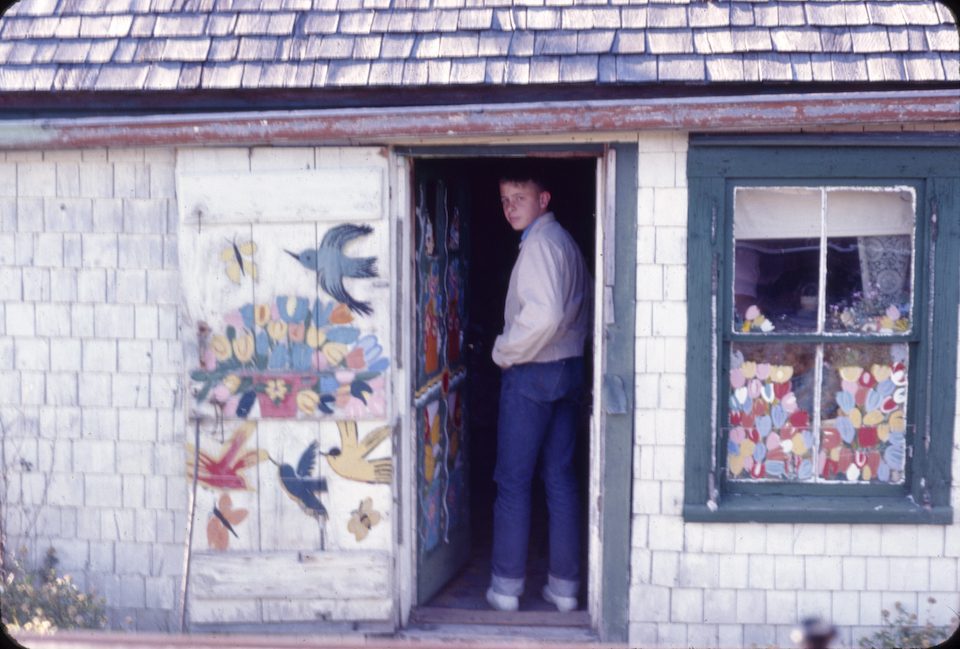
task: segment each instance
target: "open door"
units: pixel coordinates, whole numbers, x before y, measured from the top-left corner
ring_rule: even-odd
[[[469,222],[465,187],[451,174],[444,174],[434,167],[419,164],[415,170],[416,232],[415,304],[416,308],[416,357],[414,387],[414,404],[416,409],[417,497],[417,604],[424,605],[463,567],[470,555],[469,467],[468,458],[465,348],[463,344],[466,319],[468,247],[466,226]]]

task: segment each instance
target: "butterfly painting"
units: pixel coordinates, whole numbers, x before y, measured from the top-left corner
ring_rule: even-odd
[[[357,541],[363,540],[369,533],[370,529],[380,521],[381,517],[380,513],[373,509],[372,499],[368,497],[361,501],[357,509],[351,512],[352,515],[347,527],[349,532],[353,533]]]
[[[256,242],[248,241],[239,243],[234,239],[228,246],[222,249],[220,257],[225,264],[226,275],[234,283],[239,285],[244,277],[248,277],[252,280],[256,280],[257,270],[256,265],[253,261],[253,256],[257,249]]]
[[[211,549],[222,551],[227,550],[229,545],[229,533],[236,538],[240,538],[234,528],[246,519],[249,510],[243,509],[233,509],[232,501],[229,494],[224,493],[220,497],[218,504],[214,506],[212,513],[207,525],[207,534],[208,544]]]

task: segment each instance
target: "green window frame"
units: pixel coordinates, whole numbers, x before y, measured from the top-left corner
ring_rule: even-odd
[[[951,456],[954,434],[960,245],[960,138],[949,133],[938,137],[901,135],[888,137],[732,136],[693,136],[690,141],[687,169],[689,196],[687,261],[688,319],[684,519],[689,521],[714,522],[926,523],[951,524]],[[911,324],[908,330],[879,333],[827,332],[822,305],[816,331],[766,331],[762,334],[743,333],[734,322],[738,312],[734,302],[734,208],[736,191],[784,187],[822,192],[824,196],[851,188],[904,192],[915,199]],[[876,352],[878,343],[897,343],[909,352],[904,462],[898,481],[818,479],[817,456],[813,454],[813,479],[738,479],[739,459],[729,454],[732,441],[730,410],[738,404],[732,399],[733,366],[741,361],[730,353],[759,342],[818,349],[816,370],[825,374],[824,350],[858,346]],[[826,278],[826,234],[822,234],[823,248],[818,275]],[[823,302],[826,279],[820,279],[819,300]],[[815,385],[824,385],[818,373]]]

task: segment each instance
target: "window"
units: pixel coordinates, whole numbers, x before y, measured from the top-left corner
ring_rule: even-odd
[[[960,150],[954,146],[909,147],[815,146],[786,138],[776,145],[736,146],[707,138],[692,141],[689,153],[688,324],[685,515],[688,520],[729,520],[951,523],[950,470],[956,378],[958,249],[958,182]]]

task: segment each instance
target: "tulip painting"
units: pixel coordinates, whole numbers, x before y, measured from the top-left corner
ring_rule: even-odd
[[[191,373],[197,402],[209,402],[220,408],[225,416],[240,418],[324,418],[348,419],[382,417],[386,412],[384,376],[390,365],[376,335],[362,332],[355,324],[355,315],[343,304],[296,296],[281,296],[269,303],[251,303],[225,315],[223,329],[207,336],[201,345],[200,366]]]

